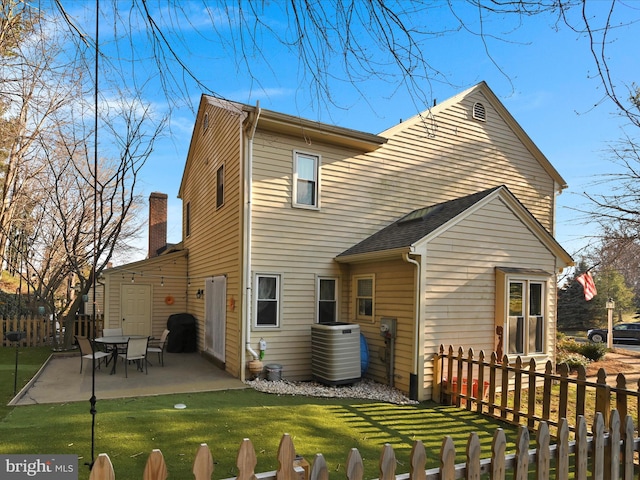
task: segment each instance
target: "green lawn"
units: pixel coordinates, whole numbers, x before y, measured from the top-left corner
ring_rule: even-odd
[[[250,390],[232,390],[220,392],[135,398],[117,400],[100,400],[98,395],[95,435],[95,454],[108,453],[115,468],[117,480],[140,479],[149,451],[155,448],[162,450],[171,478],[192,478],[191,465],[199,443],[208,443],[215,462],[214,479],[221,479],[234,476],[237,451],[243,438],[251,438],[258,458],[257,473],[277,469],[277,449],[283,432],[291,435],[297,452],[311,462],[316,453],[323,453],[331,472],[344,476],[344,464],[350,448],[357,447],[365,462],[365,478],[378,478],[378,462],[382,446],[388,442],[394,447],[398,463],[397,473],[409,472],[409,455],[413,440],[422,439],[427,450],[429,468],[438,466],[438,454],[444,435],[452,435],[458,452],[458,462],[464,462],[467,435],[477,431],[482,441],[484,457],[489,455],[493,431],[498,427],[504,428],[513,450],[516,429],[459,409],[430,403],[408,406],[400,406],[372,401],[271,395]],[[0,453],[23,453],[76,454],[81,457],[80,479],[87,479],[89,472],[82,464],[91,460],[91,418],[89,401],[64,404],[0,407]],[[0,393],[7,399],[12,396],[14,356],[0,348]],[[20,350],[20,381],[27,381],[28,373],[37,371],[36,359],[45,360],[47,353],[29,352]],[[178,403],[185,403],[188,407],[182,411],[173,407]]]

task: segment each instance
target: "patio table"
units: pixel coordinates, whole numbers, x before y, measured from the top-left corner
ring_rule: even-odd
[[[99,337],[95,338],[95,342],[102,344],[106,346],[111,346],[113,365],[110,374],[115,374],[118,355],[118,345],[127,345],[129,338],[146,338],[149,336],[143,335],[124,335],[120,336],[107,336]]]

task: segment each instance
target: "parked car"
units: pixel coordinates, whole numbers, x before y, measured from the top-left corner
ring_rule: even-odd
[[[613,343],[640,343],[640,323],[620,323],[613,326]],[[608,329],[591,329],[587,331],[588,339],[597,343],[606,342],[608,335]]]

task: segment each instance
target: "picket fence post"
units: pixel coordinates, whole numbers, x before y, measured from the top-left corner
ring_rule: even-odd
[[[455,480],[455,459],[456,455],[454,442],[450,436],[445,436],[441,444],[440,457],[441,480]]]
[[[349,453],[347,458],[346,471],[346,475],[348,480],[363,480],[364,474],[364,465],[360,454],[357,448],[352,448]]]
[[[167,467],[163,457],[162,452],[158,449],[153,449],[147,460],[143,474],[143,480],[165,480],[168,476]]]
[[[569,428],[567,419],[562,419],[559,424],[556,439],[557,443],[556,454],[556,480],[567,480],[569,477]]]
[[[492,444],[491,469],[491,478],[496,480],[505,478],[506,474],[505,458],[507,445],[505,433],[503,429],[499,428],[494,433]]]
[[[329,480],[328,468],[325,460],[322,454],[318,453],[315,457],[310,471],[310,476],[309,480]]]
[[[109,457],[106,453],[101,453],[103,454],[99,454],[92,467],[90,474],[89,480],[115,480],[115,475],[113,467]]]
[[[193,465],[192,471],[194,475],[195,480],[210,480],[214,470],[214,462],[209,448],[206,443],[202,443],[197,450]]]
[[[257,459],[254,448],[251,442],[248,438],[244,438],[238,452],[236,464],[238,471],[237,480],[255,480],[255,467],[257,464]]]
[[[427,459],[426,454],[426,450],[422,441],[419,440],[414,442],[411,450],[409,480],[426,480],[425,467]]]

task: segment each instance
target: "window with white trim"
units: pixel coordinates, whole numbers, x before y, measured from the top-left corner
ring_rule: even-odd
[[[280,301],[280,275],[269,275],[257,274],[255,282],[254,308],[255,316],[255,327],[279,327]]]
[[[529,271],[523,270],[521,274],[517,269],[512,269],[512,274],[502,272],[498,277],[503,286],[497,290],[504,292],[504,310],[497,322],[503,322],[503,337],[504,353],[511,355],[529,355],[545,352],[546,345],[545,337],[546,333],[547,280],[548,273],[540,271]]]
[[[320,156],[294,151],[293,170],[293,187],[292,202],[294,207],[318,209],[320,205],[319,201],[320,185]]]
[[[372,276],[360,276],[354,277],[355,297],[355,311],[357,319],[373,321],[374,317],[374,298],[375,286],[374,277]]]
[[[320,277],[317,280],[317,323],[328,323],[337,321],[337,285],[338,283],[336,278]]]

